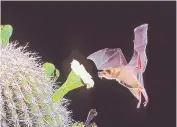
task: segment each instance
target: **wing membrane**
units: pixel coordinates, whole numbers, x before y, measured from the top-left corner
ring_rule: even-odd
[[[143,24],[145,25],[142,25],[134,29],[134,37],[135,35],[134,44],[134,51],[133,56],[129,63],[128,62],[128,66],[138,67],[139,69],[139,71],[144,72],[146,68],[147,64],[146,48],[148,42],[147,40],[147,36],[148,24]]]
[[[121,49],[119,48],[106,48],[101,50],[100,50],[88,56],[87,59],[88,59],[92,60],[95,64],[98,70],[102,70],[109,67],[117,68],[123,66],[127,65],[127,62],[123,54]]]

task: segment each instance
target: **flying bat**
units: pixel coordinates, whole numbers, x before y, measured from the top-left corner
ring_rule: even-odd
[[[137,108],[140,108],[141,100],[142,100],[141,95],[142,94],[143,95],[145,99],[144,105],[146,108],[149,99],[146,91],[144,87],[143,76],[143,74],[146,68],[147,64],[146,47],[148,42],[147,40],[147,36],[148,24],[144,24],[140,26],[139,26],[134,29],[134,52],[132,57],[129,63],[128,64],[126,60],[121,49],[119,48],[106,48],[98,51],[88,56],[87,59],[89,59],[93,61],[100,72],[97,73],[100,78],[104,78],[110,80],[115,80],[119,82],[122,85],[130,90],[130,91],[138,100]]]

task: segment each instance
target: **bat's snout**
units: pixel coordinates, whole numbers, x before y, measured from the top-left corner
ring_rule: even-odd
[[[102,71],[103,72],[98,72],[98,77],[100,78],[104,77],[104,72]]]

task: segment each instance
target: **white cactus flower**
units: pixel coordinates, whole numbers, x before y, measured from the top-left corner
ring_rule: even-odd
[[[84,83],[85,83],[87,88],[90,88],[94,86],[94,82],[91,75],[87,72],[84,66],[77,61],[78,60],[73,59],[73,61],[71,63],[71,68],[74,73],[81,78]]]

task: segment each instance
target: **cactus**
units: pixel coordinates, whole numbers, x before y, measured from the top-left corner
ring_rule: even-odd
[[[71,117],[71,112],[67,108],[69,101],[63,96],[70,91],[79,87],[83,86],[84,84],[89,88],[93,87],[94,81],[90,78],[92,78],[85,69],[78,61],[74,60],[71,64],[71,68],[72,70],[68,77],[67,81],[58,89],[54,91],[53,86],[56,86],[55,83],[60,74],[59,70],[51,63],[47,62],[43,64],[40,61],[40,57],[36,53],[32,53],[27,50],[27,44],[25,47],[17,46],[18,42],[8,43],[13,29],[11,25],[1,25],[0,54],[0,127],[75,127],[73,126],[82,127],[88,127],[92,126],[96,127],[96,123],[92,123],[87,126],[84,125],[83,122],[75,122]]]
[[[40,62],[40,58],[37,54],[33,53],[27,51],[27,46],[24,47],[18,46],[18,42],[11,42],[4,45],[0,44],[0,127],[72,127],[74,120],[73,121],[70,115],[72,112],[67,109],[67,105],[69,104],[68,100],[64,98],[58,103],[52,102],[53,88],[54,81],[45,75],[45,70],[42,65],[42,62]],[[3,29],[1,29],[1,34],[3,33]],[[1,43],[3,40],[1,37]]]

